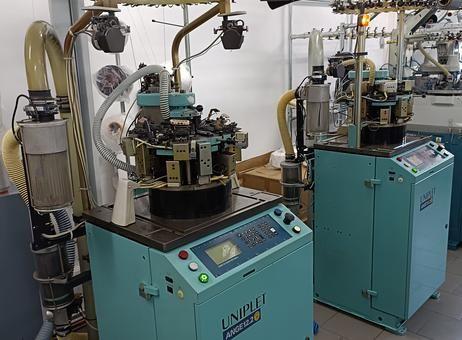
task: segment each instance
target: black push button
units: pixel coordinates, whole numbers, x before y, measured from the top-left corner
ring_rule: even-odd
[[[280,209],[276,209],[275,208],[274,213],[276,216],[281,216],[282,214],[282,210]]]
[[[295,220],[295,216],[294,215],[290,213],[286,213],[283,221],[284,223],[289,225],[289,224]]]

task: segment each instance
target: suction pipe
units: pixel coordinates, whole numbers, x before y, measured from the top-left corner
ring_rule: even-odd
[[[322,33],[318,30],[314,30],[310,35],[309,40],[309,48],[308,55],[309,55],[308,59],[309,67],[308,73],[311,77],[314,71],[318,69],[323,72],[324,66],[324,49],[323,38]]]
[[[286,109],[290,102],[295,99],[295,90],[290,90],[283,94],[279,101],[277,109],[277,115],[278,125],[281,137],[285,151],[286,155],[286,159],[295,159],[295,153],[289,129],[287,124],[286,115]]]
[[[162,76],[168,73],[163,66],[151,65],[140,69],[126,78],[106,99],[96,114],[94,119],[93,128],[93,140],[96,147],[104,159],[118,169],[124,170],[130,174],[136,172],[136,167],[118,159],[116,153],[105,145],[102,139],[101,130],[102,122],[107,112],[111,106],[122,93],[130,86],[146,75],[156,73]],[[161,82],[161,87],[160,92],[164,93],[165,91],[164,87],[167,82]],[[165,112],[166,108],[161,106],[161,111]],[[163,102],[163,105],[168,105],[168,102]]]
[[[223,4],[218,4],[212,8],[196,19],[191,22],[180,30],[175,37],[172,46],[172,59],[174,74],[174,86],[177,91],[181,89],[181,75],[180,70],[178,66],[180,62],[180,58],[179,53],[181,41],[190,33],[195,29],[216,16],[221,13],[227,13],[223,9]]]
[[[43,21],[35,21],[29,28],[26,34],[25,41],[25,47],[24,51],[26,68],[26,72],[29,91],[34,92],[50,91],[47,76],[45,52],[50,62],[56,93],[58,97],[67,97],[67,87],[65,73],[65,64],[63,51],[56,33],[51,25]]]
[[[50,340],[53,335],[54,327],[54,325],[52,321],[50,320],[44,320],[39,332],[35,338],[35,340]]]
[[[10,181],[2,158],[0,158],[0,195],[8,192],[10,187]]]
[[[9,176],[12,181],[16,186],[19,192],[21,197],[27,205],[29,201],[25,173],[23,163],[20,158],[20,146],[18,142],[14,136],[11,130],[8,130],[2,140],[2,153],[3,161],[7,170]]]
[[[424,56],[426,58],[442,71],[445,76],[449,78],[452,76],[448,69],[438,62],[429,52],[424,49],[421,42],[418,43],[418,48],[419,50]]]

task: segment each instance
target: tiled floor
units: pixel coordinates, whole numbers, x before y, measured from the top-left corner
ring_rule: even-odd
[[[315,336],[315,340],[371,340],[375,339],[380,340],[462,340],[462,249],[455,251],[449,251],[448,256],[447,279],[445,283],[441,288],[441,296],[439,300],[429,300],[407,323],[408,331],[405,336],[400,336],[394,335],[372,324],[350,316],[319,304],[315,304],[314,311],[315,319],[320,326],[320,332]]]

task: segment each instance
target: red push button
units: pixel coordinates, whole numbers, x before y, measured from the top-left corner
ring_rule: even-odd
[[[183,260],[184,260],[188,259],[189,255],[187,251],[183,250],[179,252],[178,257]]]

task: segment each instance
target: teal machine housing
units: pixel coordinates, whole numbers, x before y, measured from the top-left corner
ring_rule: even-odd
[[[462,244],[462,176],[457,176],[462,170],[462,134],[454,131],[450,128],[445,128],[436,126],[416,125],[410,125],[408,131],[419,136],[431,136],[433,140],[437,140],[444,145],[447,150],[453,154],[455,158],[454,165],[453,192],[451,206],[451,211],[449,229],[449,236],[448,249],[455,250]]]
[[[253,340],[257,339],[274,340],[286,339],[297,340],[313,340],[312,290],[313,284],[312,254],[313,250],[312,231],[279,202],[279,197],[242,188],[233,193],[233,212],[196,221],[185,227],[185,222],[160,220],[142,213],[147,210],[139,205],[145,198],[138,200],[137,211],[141,211],[135,224],[124,229],[111,224],[111,208],[99,208],[87,214],[87,230],[100,338],[104,340],[146,339],[153,340]]]
[[[453,155],[427,138],[406,144],[396,149],[387,151],[382,148],[354,149],[326,144],[315,146],[315,212],[314,240],[315,274],[314,289],[315,299],[380,325],[396,333],[406,333],[406,322],[430,297],[435,296],[445,279],[446,259],[454,159]]]

